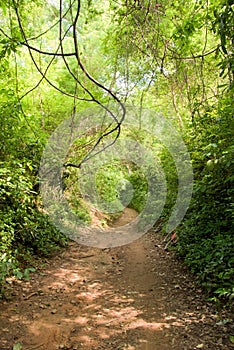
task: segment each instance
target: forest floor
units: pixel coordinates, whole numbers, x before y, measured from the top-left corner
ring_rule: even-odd
[[[116,248],[106,249],[91,248],[72,242],[56,256],[48,260],[32,274],[30,281],[9,280],[5,298],[0,303],[0,350],[55,350],[59,349],[70,350],[80,349],[91,350],[189,350],[197,349],[222,350],[234,349],[234,345],[231,341],[234,334],[234,327],[230,315],[226,312],[218,313],[212,304],[208,303],[193,277],[171,252],[167,252],[163,249],[162,238],[159,233],[149,232],[140,239],[128,245]],[[134,214],[129,208],[115,224],[119,227],[131,219]]]

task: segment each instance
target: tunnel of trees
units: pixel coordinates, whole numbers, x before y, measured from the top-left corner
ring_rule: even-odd
[[[40,198],[38,173],[43,150],[51,134],[64,120],[95,106],[104,110],[109,119],[109,124],[92,130],[78,138],[70,150],[63,172],[63,188],[72,208],[83,220],[90,221],[90,208],[80,193],[77,175],[83,164],[91,162],[100,151],[98,147],[102,144],[110,150],[116,140],[124,135],[143,143],[156,154],[165,174],[167,185],[166,201],[160,220],[163,232],[176,199],[178,183],[175,165],[170,152],[147,134],[141,126],[144,110],[148,109],[165,118],[181,136],[189,151],[193,168],[193,192],[191,202],[185,217],[176,229],[177,242],[174,248],[176,252],[196,275],[208,296],[228,304],[234,296],[234,258],[233,225],[234,209],[233,196],[234,168],[233,153],[234,31],[234,6],[232,0],[194,0],[190,2],[182,0],[141,0],[137,1],[127,0],[76,1],[72,0],[0,0],[0,158],[0,285],[3,291],[6,278],[12,274],[19,278],[27,277],[33,266],[33,256],[46,256],[59,247],[67,244],[67,237],[52,225]],[[116,183],[127,179],[135,192],[128,205],[139,212],[143,209],[147,188],[147,181],[138,167],[131,163],[115,162],[100,170],[96,180],[97,187],[106,201],[112,201],[116,196]],[[127,106],[135,106],[138,111],[137,119],[138,127],[125,129],[122,124],[128,117]]]

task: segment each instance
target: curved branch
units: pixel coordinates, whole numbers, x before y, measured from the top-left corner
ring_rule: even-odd
[[[86,69],[82,62],[80,58],[78,46],[78,42],[77,38],[76,27],[78,21],[80,10],[80,0],[78,0],[78,9],[74,20],[73,27],[73,38],[76,55],[77,60],[79,65],[83,72],[88,78],[89,80],[102,89],[108,93],[113,99],[119,103],[122,109],[123,113],[123,115],[119,123],[122,123],[125,117],[126,111],[124,104],[120,101],[118,97],[110,90],[99,82],[93,77],[91,75]]]
[[[21,45],[25,46],[29,49],[37,52],[41,54],[57,57],[70,57],[75,56],[75,52],[71,53],[58,53],[43,51],[32,46],[25,42],[20,42]]]
[[[48,28],[43,32],[36,36],[31,38],[27,38],[27,42],[38,39],[39,38],[46,34],[59,24],[60,19],[53,24],[53,25]],[[62,18],[66,18],[65,17],[68,13],[75,2],[77,0],[73,0],[73,2],[70,2],[70,5],[67,10],[64,14]]]
[[[29,92],[22,96],[24,97],[30,92],[32,91],[39,86],[42,81],[45,80],[49,83],[48,84],[61,93],[69,97],[75,98],[74,97],[74,95],[68,93],[62,90],[55,85],[46,77],[46,72],[47,74],[48,70],[56,56],[56,54],[59,49],[59,46],[55,52],[55,54],[50,62],[47,67],[44,73],[42,72],[35,59],[32,53],[30,48],[28,48],[30,56],[36,68],[41,75],[42,76],[41,80],[37,83],[35,87],[30,90]],[[26,35],[22,25],[20,17],[17,6],[15,2],[15,0],[13,0],[14,7],[19,25],[20,29],[26,44],[28,44]],[[75,96],[76,99],[89,102],[94,101],[89,99],[83,98],[81,98],[77,96]],[[70,28],[67,30],[68,31]],[[65,34],[66,35],[67,31]]]
[[[125,107],[115,94],[112,93],[112,91],[100,83],[94,78],[91,75],[86,69],[82,62],[80,58],[77,37],[76,28],[80,13],[81,5],[80,1],[78,1],[78,6],[75,17],[72,24],[73,28],[73,39],[76,55],[77,62],[79,66],[87,78],[97,86],[108,93],[110,95],[119,103],[121,107],[123,112],[122,117],[119,122],[116,117],[111,111],[110,109],[105,106],[99,101],[95,99],[88,89],[85,90],[93,97],[93,101],[99,105],[109,113],[116,123],[116,126],[109,131],[105,133],[98,139],[93,147],[78,165],[76,165],[69,163],[70,165],[66,164],[63,166],[74,166],[80,168],[82,164],[95,156],[115,143],[119,136],[121,131],[121,125],[125,117],[126,111]],[[92,153],[105,137],[116,131],[118,130],[117,134],[114,140],[100,151],[96,152],[93,155]],[[71,75],[77,80],[66,61],[67,60],[63,57],[65,63]],[[60,19],[61,17],[61,12],[62,0],[60,0]],[[61,20],[60,22],[60,38],[61,36]],[[61,46],[62,49],[62,43]]]
[[[121,129],[121,125],[125,117],[126,111],[124,104],[120,100],[113,92],[95,79],[86,69],[80,57],[79,52],[76,28],[79,18],[81,6],[80,0],[78,0],[76,14],[72,23],[66,31],[64,35],[62,35],[62,21],[65,15],[62,15],[62,0],[60,0],[60,17],[57,23],[59,26],[59,45],[56,51],[52,53],[38,49],[29,44],[28,40],[33,40],[33,38],[28,39],[24,30],[17,5],[16,0],[12,0],[19,26],[21,32],[24,40],[20,43],[27,47],[31,58],[36,68],[42,77],[35,87],[25,94],[22,98],[39,86],[44,79],[54,88],[60,92],[70,97],[86,101],[93,102],[101,106],[109,114],[116,124],[116,126],[108,130],[111,124],[106,128],[106,131],[98,138],[93,147],[84,158],[79,165],[65,165],[79,167],[85,162],[116,142],[120,134]],[[63,91],[57,87],[48,79],[46,75],[55,57],[62,57],[68,71],[76,82],[90,97],[90,99],[82,98],[70,94]],[[109,94],[120,106],[122,110],[122,115],[119,121],[111,110],[94,97],[92,93],[83,84],[72,71],[66,58],[73,55],[76,59],[79,67],[86,77],[94,84]],[[53,56],[45,70],[43,73],[38,65],[33,55],[32,51],[51,56]],[[73,40],[75,52],[73,53],[65,53],[63,47],[63,41],[67,34],[67,32],[72,28],[73,30]],[[115,131],[117,131],[115,138],[106,146],[100,151],[93,154],[93,152],[103,139]],[[75,1],[71,2],[66,14],[70,10],[72,15],[72,6]],[[42,37],[43,33],[34,38]],[[58,53],[59,49],[61,49],[61,53]],[[56,25],[52,25],[51,29]],[[47,33],[49,29],[44,32]]]

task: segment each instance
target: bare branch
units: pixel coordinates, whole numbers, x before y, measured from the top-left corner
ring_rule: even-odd
[[[28,48],[31,59],[37,70],[42,76],[39,82],[31,89],[22,96],[21,99],[38,87],[44,79],[50,86],[51,86],[61,93],[73,98],[74,100],[76,99],[95,103],[102,107],[113,120],[115,124],[115,126],[110,125],[105,129],[100,137],[96,140],[94,145],[92,148],[84,158],[78,165],[72,164],[67,164],[64,166],[71,166],[79,168],[82,164],[115,143],[119,136],[121,129],[121,125],[125,117],[126,112],[124,104],[120,100],[113,92],[94,78],[87,70],[80,57],[77,36],[77,26],[80,14],[81,6],[81,1],[70,1],[69,7],[63,15],[62,10],[62,0],[60,0],[60,13],[59,20],[49,28],[42,33],[32,38],[27,38],[20,16],[16,0],[12,0],[19,26],[23,39],[20,44]],[[120,106],[122,111],[120,121],[117,117],[111,110],[100,101],[95,98],[93,94],[74,73],[67,60],[68,57],[75,57],[77,62],[78,66],[86,77],[96,86],[109,94]],[[74,94],[66,93],[68,92],[62,90],[49,80],[47,76],[48,71],[52,63],[56,57],[61,57],[69,73],[74,80],[76,86]],[[48,52],[37,48],[30,44],[29,41],[37,40],[57,25],[59,25],[59,44],[55,52]],[[44,72],[42,70],[39,66],[32,52],[36,52],[42,55],[52,56],[52,58],[48,64]],[[72,28],[73,36],[74,52],[68,53],[64,52],[63,42],[67,34]],[[117,132],[114,139],[100,151],[94,152],[103,139],[116,131]],[[69,11],[71,15],[72,22],[64,34],[62,34],[62,28],[63,20]],[[79,86],[88,94],[90,98],[85,98],[77,96],[77,86]],[[72,12],[72,8],[74,4],[77,4],[76,13],[73,20]],[[6,33],[2,32],[5,36]],[[75,107],[75,100],[74,105]]]
[[[19,42],[24,46],[25,46],[31,50],[35,51],[41,54],[46,55],[57,57],[70,57],[75,56],[75,52],[71,53],[61,53],[49,52],[38,49],[32,46],[25,42]]]
[[[31,51],[30,47],[28,47],[29,53],[32,60],[35,66],[38,71],[42,76],[41,80],[37,83],[35,87],[30,90],[25,94],[21,97],[21,99],[38,87],[43,80],[46,80],[49,84],[51,86],[58,91],[66,96],[74,98],[74,95],[68,93],[62,90],[55,85],[48,79],[46,75],[52,63],[55,58],[60,46],[59,46],[55,52],[52,59],[49,63],[44,73],[42,72],[35,59]],[[20,29],[26,44],[27,44],[27,38],[21,22],[21,21],[17,5],[16,6],[15,0],[13,0],[14,7],[19,25]],[[76,99],[83,100],[83,101],[92,102],[93,100],[76,96]],[[67,31],[64,35],[65,38]],[[66,30],[68,31],[70,28]]]

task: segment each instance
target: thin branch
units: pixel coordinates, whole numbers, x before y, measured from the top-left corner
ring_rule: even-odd
[[[76,54],[76,58],[79,66],[87,78],[97,86],[101,88],[101,89],[105,91],[114,98],[114,100],[118,102],[122,109],[122,117],[119,122],[115,115],[105,106],[98,100],[94,99],[94,102],[98,104],[108,112],[115,121],[117,125],[108,132],[104,133],[97,141],[92,149],[82,161],[76,167],[80,168],[82,164],[95,156],[115,143],[119,136],[120,135],[121,125],[125,117],[126,111],[124,104],[120,101],[116,95],[110,90],[99,82],[93,77],[91,75],[86,69],[81,60],[79,53],[78,43],[76,29],[80,13],[81,5],[80,0],[78,0],[78,5],[75,17],[73,23],[73,38],[74,46]],[[110,134],[118,130],[116,137],[111,143],[104,147],[102,151],[99,151],[93,154],[92,153],[104,138]],[[59,1],[62,2],[62,0]]]
[[[91,101],[95,102],[95,99],[91,92],[85,87],[73,72],[68,63],[66,59],[64,54],[63,43],[64,36],[62,36],[62,18],[63,20],[62,11],[62,0],[60,0],[60,10],[59,8],[60,13],[59,30],[59,41],[62,54],[62,57],[66,67],[71,76],[73,77],[76,82],[84,91],[88,93],[91,98]],[[69,27],[69,31],[74,25],[73,21],[72,23]],[[71,14],[72,17],[72,8],[70,8]],[[74,55],[76,58],[76,51]]]
[[[44,51],[40,49],[38,49],[28,44],[28,42],[22,41],[17,41],[17,43],[23,45],[21,46],[25,46],[29,49],[37,52],[41,54],[53,56],[58,57],[62,57],[64,56],[68,57],[75,56],[75,52],[71,53],[66,53],[50,52]],[[11,37],[1,28],[0,27],[0,32],[7,38],[11,41],[16,41]]]
[[[49,52],[38,49],[32,46],[25,42],[20,42],[21,45],[25,46],[31,50],[35,51],[41,54],[57,57],[70,57],[75,56],[75,52],[71,53],[61,53]]]
[[[19,103],[20,100],[19,95],[19,88],[18,71],[18,66],[17,61],[16,54],[17,53],[13,52],[14,61],[15,69],[15,75],[16,91],[16,95]],[[34,129],[31,125],[23,109],[22,105],[20,105],[20,109],[25,121],[29,128],[32,132],[36,138],[37,139],[38,139],[38,135],[37,135],[35,130]],[[12,33],[13,24],[11,10],[9,7],[9,13],[10,25],[10,29],[12,35]]]
[[[96,103],[102,107],[111,117],[117,125],[108,130],[112,124],[110,124],[96,142],[92,148],[84,158],[79,165],[72,165],[66,164],[66,166],[73,166],[78,168],[85,162],[113,144],[115,143],[120,134],[121,125],[125,117],[126,111],[125,106],[113,92],[95,79],[86,69],[80,57],[79,52],[76,28],[78,23],[81,6],[80,0],[78,0],[76,14],[72,23],[63,36],[62,33],[62,22],[65,15],[62,14],[62,0],[60,0],[60,19],[55,23],[59,24],[59,46],[55,52],[49,52],[36,48],[29,44],[29,41],[40,37],[56,26],[54,25],[41,34],[34,38],[28,39],[24,30],[21,20],[16,0],[13,0],[14,9],[16,14],[19,26],[23,39],[20,43],[28,48],[30,56],[36,68],[42,77],[38,83],[32,89],[22,96],[22,98],[39,86],[43,80],[47,81],[50,85],[61,93],[73,98]],[[61,57],[65,63],[66,67],[70,74],[76,82],[76,91],[77,89],[77,83],[90,97],[90,99],[78,97],[63,91],[53,84],[47,77],[47,73],[52,63],[56,57]],[[122,115],[119,121],[109,108],[105,106],[93,96],[93,95],[83,84],[73,72],[68,63],[66,58],[71,56],[75,57],[79,67],[86,77],[94,84],[110,95],[120,106],[122,110]],[[73,40],[75,52],[71,53],[65,53],[63,47],[63,41],[67,34],[67,32],[72,28],[73,30]],[[40,54],[52,56],[51,60],[43,73],[42,69],[38,65],[36,60],[33,55],[32,51],[38,52]],[[102,150],[93,154],[94,151],[103,139],[117,130],[117,134],[110,144],[106,145]],[[72,6],[76,1],[70,2],[70,6],[66,12],[66,14],[70,11],[72,18]],[[58,51],[61,50],[61,53]]]
[[[90,159],[100,153],[99,151],[92,155],[93,152],[101,141],[105,137],[112,133],[118,129],[117,135],[113,142],[112,142],[104,148],[110,147],[116,140],[119,136],[120,132],[120,123],[110,109],[109,109],[94,97],[92,93],[86,88],[83,85],[77,78],[72,71],[65,57],[63,57],[64,62],[68,70],[71,75],[82,88],[89,94],[92,99],[92,101],[96,103],[109,113],[114,120],[116,122],[117,126],[107,133],[105,133],[98,139],[93,147],[78,165],[72,164],[70,163],[63,166],[72,166],[78,168],[80,168],[82,164]],[[73,28],[73,37],[75,42],[76,56],[78,62],[78,66],[81,67],[86,76],[93,82],[95,81],[87,71],[83,65],[81,66],[81,61],[79,55],[78,47],[76,37],[76,25],[79,17],[80,11],[80,3],[79,1],[77,12],[72,24]],[[60,0],[60,11],[59,34],[61,51],[63,52],[62,33],[62,0]],[[111,91],[100,84],[101,87],[109,92]],[[72,12],[71,15],[72,17]],[[75,35],[74,33],[75,30]]]
[[[217,51],[218,47],[217,45],[216,47],[207,52],[203,52],[202,54],[194,55],[186,57],[174,56],[173,57],[174,59],[179,60],[189,60],[193,59],[202,58],[207,56]],[[170,48],[169,46],[168,49],[168,50],[173,53],[178,55],[178,53]]]
[[[82,164],[83,164],[92,158],[101,153],[108,148],[114,144],[118,138],[120,134],[120,129],[118,125],[116,127],[105,133],[100,137],[99,138],[92,148],[88,153],[86,157],[84,157],[82,161],[78,164],[68,163],[66,163],[62,166],[66,167],[70,167],[81,168]],[[93,154],[92,153],[97,147],[105,137],[111,134],[118,129],[118,131],[117,135],[113,141],[107,145],[100,150]]]
[[[78,2],[78,8],[76,16],[74,20],[73,27],[73,38],[76,55],[77,60],[79,65],[83,72],[88,78],[91,81],[97,86],[101,88],[101,89],[105,91],[113,97],[113,99],[117,101],[121,107],[123,111],[123,115],[119,123],[122,123],[124,119],[126,112],[125,106],[113,92],[99,82],[93,77],[91,75],[85,68],[80,58],[79,53],[77,36],[76,32],[76,28],[79,16],[80,10],[80,0]]]
[[[55,85],[48,79],[46,75],[52,63],[56,56],[56,54],[59,49],[59,46],[55,52],[55,54],[52,59],[49,63],[44,73],[42,72],[35,59],[32,53],[30,48],[28,48],[30,56],[36,68],[41,75],[42,77],[40,81],[30,90],[21,97],[21,99],[34,90],[38,87],[43,80],[45,80],[49,83],[48,84],[61,93],[69,97],[75,98],[74,97],[74,96],[62,90]],[[26,43],[27,43],[27,38],[24,30],[22,25],[17,6],[15,2],[15,0],[13,0],[14,7],[19,25],[21,32]],[[85,101],[91,102],[92,100],[84,98],[81,98],[77,96],[75,97],[80,100]],[[69,29],[66,31],[69,31],[70,27]]]
[[[27,42],[35,40],[43,36],[49,32],[55,27],[59,24],[60,19],[53,24],[53,25],[48,28],[43,32],[36,36],[31,38],[27,38]],[[64,14],[62,18],[65,18],[66,14],[67,15],[71,8],[74,4],[76,1],[77,0],[73,0],[73,2],[70,1],[70,5],[67,10]]]

